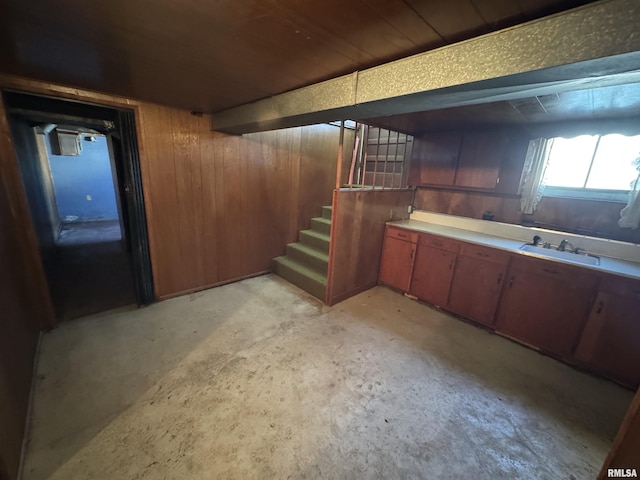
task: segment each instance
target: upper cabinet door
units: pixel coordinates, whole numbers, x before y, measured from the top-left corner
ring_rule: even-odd
[[[494,189],[498,185],[500,172],[500,168],[508,153],[509,136],[502,132],[477,132],[465,134],[460,152],[457,171],[455,177],[455,186]]]
[[[412,169],[410,175],[410,185],[444,185],[453,186],[456,175],[456,169],[462,141],[462,134],[457,132],[451,133],[436,133],[426,134],[415,138],[412,157]]]

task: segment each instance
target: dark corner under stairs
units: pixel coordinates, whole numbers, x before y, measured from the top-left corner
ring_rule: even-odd
[[[311,229],[299,231],[299,242],[288,244],[286,250],[286,255],[275,258],[273,262],[273,272],[325,302],[326,297],[328,260],[332,211],[332,206],[322,206],[322,217],[311,218]]]

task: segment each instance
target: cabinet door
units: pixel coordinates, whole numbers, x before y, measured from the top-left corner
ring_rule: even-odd
[[[409,291],[410,282],[416,245],[413,243],[389,236],[385,238],[381,264],[379,282],[398,289],[405,292]]]
[[[442,307],[447,306],[450,287],[457,255],[451,252],[428,246],[424,244],[419,244],[416,255],[413,275],[411,285],[410,293],[415,296],[421,299]]]
[[[640,298],[627,297],[601,291],[594,304],[575,353],[575,359],[591,368],[637,389],[640,380]]]
[[[409,185],[453,185],[456,173],[456,169],[462,138],[462,133],[452,133],[430,134],[415,138],[412,155]]]
[[[495,325],[497,330],[531,345],[566,358],[570,356],[577,343],[586,320],[597,281],[595,274],[575,268],[566,268],[551,261],[532,259],[514,259],[506,279],[507,284],[504,289],[496,317]]]
[[[497,307],[503,283],[504,276],[506,269],[506,264],[496,263],[477,258],[462,255],[458,257],[451,287],[448,307],[451,311],[488,326],[493,324],[495,312]]]
[[[461,148],[455,180],[455,186],[493,189],[497,187],[500,171],[500,167],[507,153],[509,138],[505,133],[498,132],[465,133]]]

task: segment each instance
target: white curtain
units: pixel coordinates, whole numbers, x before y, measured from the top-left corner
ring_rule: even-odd
[[[629,199],[627,205],[621,210],[618,225],[622,228],[628,228],[635,229],[640,226],[640,156],[634,162],[636,167],[639,172],[638,178],[631,185],[632,188],[629,194]]]
[[[521,212],[525,214],[532,214],[536,208],[543,195],[544,189],[544,178],[549,156],[548,155],[553,143],[553,139],[541,138],[530,141],[525,161],[523,172],[523,182],[521,192]]]

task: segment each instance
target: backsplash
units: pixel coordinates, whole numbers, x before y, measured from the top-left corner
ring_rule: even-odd
[[[535,234],[541,237],[541,242],[548,242],[555,247],[563,240],[568,240],[572,245],[595,255],[640,263],[640,245],[631,243],[567,233],[532,227],[527,227],[506,223],[482,220],[419,210],[415,210],[411,215],[411,220],[419,221],[473,231],[520,241],[524,243],[531,242]]]

